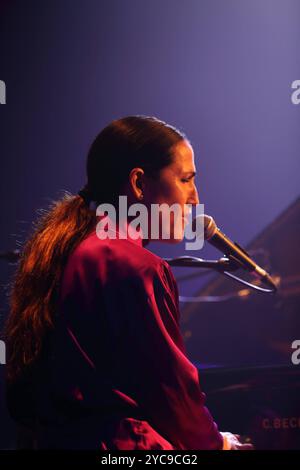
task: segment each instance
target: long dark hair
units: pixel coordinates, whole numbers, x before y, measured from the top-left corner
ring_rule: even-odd
[[[96,212],[89,207],[89,201],[114,203],[119,195],[123,184],[127,181],[132,168],[139,166],[150,176],[157,177],[161,169],[170,164],[172,160],[171,146],[186,138],[183,132],[154,117],[144,116],[128,116],[111,122],[96,137],[87,155],[87,183],[78,196],[67,193],[59,200],[53,203],[34,223],[32,232],[24,245],[11,288],[10,297],[10,312],[5,327],[5,336],[7,348],[7,377],[10,381],[16,379],[22,371],[39,357],[47,331],[53,328],[59,284],[65,264],[70,253],[96,227]]]

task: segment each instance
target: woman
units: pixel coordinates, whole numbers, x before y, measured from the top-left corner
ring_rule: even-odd
[[[107,213],[95,214],[95,207],[103,203],[110,204],[119,213],[118,204],[119,196],[127,196],[128,205],[141,202],[148,211],[148,223],[153,224],[151,209],[153,204],[178,204],[182,211],[180,218],[171,214],[169,223],[169,243],[182,241],[186,219],[186,206],[200,203],[194,182],[195,170],[193,150],[185,135],[173,127],[153,117],[129,116],[114,121],[101,131],[91,146],[87,160],[87,184],[76,196],[66,195],[41,217],[24,248],[11,292],[11,309],[6,328],[8,354],[7,373],[7,393],[10,412],[17,422],[33,436],[35,448],[102,449],[212,449],[245,448],[231,433],[220,433],[204,403],[205,397],[199,386],[197,370],[187,358],[179,326],[178,292],[175,279],[167,263],[144,247],[151,239],[151,230],[146,236],[142,229],[131,224],[132,216],[122,217],[115,223]],[[159,238],[164,241],[162,235],[166,226],[166,218],[159,216]]]

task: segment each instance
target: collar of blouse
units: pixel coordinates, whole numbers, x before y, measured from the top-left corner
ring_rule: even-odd
[[[101,238],[123,239],[127,239],[132,242],[140,246],[147,244],[147,240],[143,236],[142,229],[137,220],[136,224],[134,220],[130,220],[130,218],[118,219],[114,220],[113,218],[108,215],[103,216],[97,216],[97,225],[96,230],[98,238],[103,239]]]

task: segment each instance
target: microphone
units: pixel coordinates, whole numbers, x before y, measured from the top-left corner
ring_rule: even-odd
[[[198,226],[203,227],[204,239],[227,256],[234,261],[241,267],[251,272],[261,279],[266,284],[276,290],[277,290],[277,286],[275,282],[268,273],[251,259],[249,254],[237,243],[230,240],[217,226],[214,220],[210,215],[202,214],[196,217],[193,221],[193,226],[194,228]]]

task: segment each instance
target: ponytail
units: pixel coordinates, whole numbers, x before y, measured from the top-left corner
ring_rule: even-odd
[[[52,203],[48,210],[43,211],[33,226],[33,232],[25,243],[12,284],[10,294],[10,311],[5,327],[5,335],[8,357],[6,369],[8,380],[13,380],[29,365],[39,356],[46,333],[53,327],[56,310],[58,289],[63,269],[69,255],[80,242],[92,231],[96,224],[96,216],[95,211],[90,210],[82,197],[65,192],[61,199]]]

